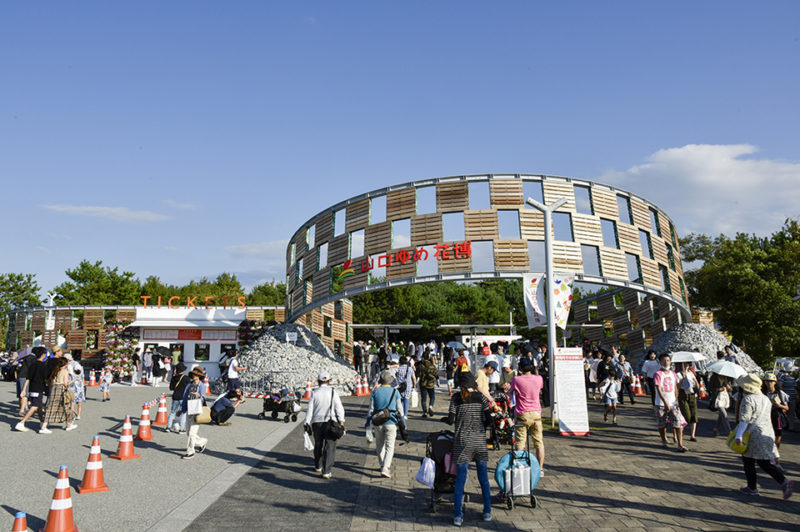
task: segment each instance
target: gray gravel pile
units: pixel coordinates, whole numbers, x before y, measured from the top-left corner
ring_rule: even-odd
[[[244,392],[262,392],[286,388],[302,392],[305,388],[307,379],[311,378],[315,387],[318,373],[324,370],[330,372],[335,387],[342,393],[349,394],[354,391],[356,374],[351,364],[324,345],[319,337],[304,326],[292,324],[278,324],[265,330],[263,334],[250,344],[240,357],[240,363],[248,368],[241,376]],[[286,341],[286,333],[297,333],[297,340],[294,344]]]
[[[705,325],[690,323],[685,324],[673,325],[656,340],[650,347],[658,353],[684,351],[690,351],[702,353],[705,357],[707,364],[717,360],[716,351],[724,351],[724,347],[730,344],[727,338],[720,333]],[[762,373],[758,365],[741,349],[737,347],[738,351],[735,354],[740,365],[749,372]],[[641,366],[644,356],[636,361],[637,368]]]

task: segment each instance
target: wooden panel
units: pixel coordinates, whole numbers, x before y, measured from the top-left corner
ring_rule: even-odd
[[[58,335],[57,330],[47,330],[42,333],[42,344],[49,349],[51,349],[57,345]]]
[[[322,314],[319,309],[313,309],[312,312],[311,324],[312,322],[311,328],[314,333],[321,336],[324,331],[324,319]]]
[[[634,310],[638,307],[639,303],[639,296],[637,291],[630,289],[622,289],[622,295],[624,308],[627,310]]]
[[[369,255],[385,252],[391,248],[391,222],[386,221],[368,226],[365,230],[365,253]]]
[[[550,204],[562,198],[567,198],[567,202],[558,210],[563,211],[568,210],[572,212],[576,210],[573,184],[569,182],[556,181],[545,179],[542,184],[544,199],[545,204]]]
[[[554,258],[553,263],[556,270],[561,269],[569,271],[582,271],[582,256],[579,244],[570,242],[555,241],[552,245]]]
[[[577,242],[584,244],[588,244],[598,246],[602,246],[603,242],[601,224],[599,218],[589,215],[577,213],[572,215],[572,221],[574,237]]]
[[[308,252],[307,249],[306,232],[305,228],[296,234],[291,243],[295,244],[295,260],[299,260],[305,256]]]
[[[641,243],[640,243],[638,230],[633,226],[626,223],[618,223],[617,225],[618,237],[620,248],[624,251],[641,256]]]
[[[604,247],[600,247],[600,254],[602,271],[605,276],[613,277],[623,279],[627,279],[628,277],[627,267],[624,252],[616,249]]]
[[[469,210],[468,182],[456,182],[454,183],[441,183],[436,185],[436,198],[437,212],[455,212]]]
[[[106,332],[104,329],[100,329],[97,331],[98,343],[98,350],[102,350],[107,348],[106,336]]]
[[[340,301],[342,308],[342,320],[347,323],[353,323],[353,306],[351,302],[344,300]]]
[[[521,180],[517,179],[504,179],[500,180],[490,180],[490,201],[492,207],[518,207],[524,204],[523,191],[523,184]]]
[[[514,270],[529,271],[529,260],[527,240],[515,239],[506,239],[504,240],[498,240],[494,242],[494,262],[496,270]]]
[[[628,333],[628,348],[630,353],[640,352],[645,350],[645,335],[643,330],[639,329]]]
[[[672,237],[670,229],[670,222],[666,215],[660,211],[656,211],[659,222],[659,226],[661,231],[661,235],[664,240],[668,242],[672,245]]]
[[[45,329],[46,315],[46,311],[40,310],[42,311],[34,311],[32,315],[31,328],[35,331],[42,331]]]
[[[665,332],[667,328],[665,318],[661,318],[653,323],[650,328],[651,336],[653,341],[657,340],[659,336]]]
[[[313,300],[313,283],[309,281],[305,281],[304,283],[305,287],[305,303],[306,305],[310,304]]]
[[[666,317],[672,307],[671,303],[665,299],[659,298],[654,301],[659,311],[660,318]]]
[[[650,212],[647,205],[635,198],[631,197],[630,200],[631,210],[634,222],[634,224],[640,229],[652,232],[652,228],[650,220]]]
[[[670,283],[670,289],[671,293],[679,299],[682,299],[682,296],[680,286],[680,279],[677,273],[669,268],[668,272]]]
[[[314,247],[304,256],[303,261],[303,270],[301,273],[303,279],[307,279],[310,277],[316,272],[318,260],[318,248]]]
[[[610,219],[619,223],[619,212],[615,193],[607,190],[603,190],[597,187],[591,187],[592,200],[595,214],[604,218]]]
[[[581,302],[576,302],[573,306],[573,318],[575,322],[579,324],[583,324],[589,321],[589,316],[588,301],[583,301]]]
[[[495,240],[499,238],[497,214],[495,210],[474,210],[474,211],[464,211],[465,236],[465,240]]]
[[[529,240],[544,240],[544,218],[543,214],[536,210],[528,209],[520,210],[519,218],[520,220],[521,238]]]
[[[285,322],[286,318],[286,309],[284,308],[279,308],[274,310],[274,318],[276,322]]]
[[[327,346],[329,349],[333,350],[334,348],[334,343],[333,338],[325,336],[323,336],[322,339],[323,344]]]
[[[292,291],[292,307],[293,313],[305,305],[304,298],[304,285],[300,282]]]
[[[83,327],[88,329],[92,329],[99,328],[103,326],[104,322],[103,316],[104,312],[102,309],[87,309],[84,311],[83,322]]]
[[[653,250],[653,255],[655,259],[658,263],[663,265],[669,268],[669,261],[666,249],[664,240],[658,237],[651,235],[651,239]]]
[[[337,340],[344,342],[346,338],[346,327],[344,323],[340,320],[334,319],[332,322],[332,339]]]
[[[386,271],[386,275],[388,279],[395,279],[413,277],[416,275],[416,262],[412,260],[409,260],[404,263],[400,261],[396,260],[392,257],[391,265],[387,266]],[[412,257],[414,254],[414,248],[404,248]]]
[[[14,314],[14,332],[20,332],[25,331],[27,324],[27,313],[18,312]]]
[[[433,244],[441,242],[443,238],[443,231],[442,218],[441,214],[429,214],[417,216],[411,219],[411,242],[412,246],[419,246]]]
[[[20,347],[23,348],[27,346],[32,346],[34,338],[34,331],[23,331],[19,333],[20,343]]]
[[[638,319],[640,326],[652,325],[653,321],[652,300],[648,299],[641,304],[637,308],[637,313]]]
[[[251,321],[264,321],[265,314],[264,309],[254,309],[246,308],[245,319]]]
[[[640,259],[643,278],[645,284],[657,289],[661,288],[660,274],[657,263],[655,261],[642,257]]]
[[[676,325],[680,323],[679,313],[677,309],[678,308],[673,308],[667,315],[667,322],[669,326]]]
[[[369,270],[363,271],[361,269],[361,263],[365,258],[361,257],[353,260],[352,267],[355,271],[354,275],[347,277],[343,280],[343,289],[350,289],[358,286],[367,284],[368,282]]]
[[[389,221],[410,217],[416,215],[416,190],[414,187],[396,191],[392,191],[387,194],[386,219]]]
[[[335,303],[331,302],[325,304],[321,306],[321,311],[323,315],[323,316],[332,318],[335,317]]]
[[[334,220],[332,212],[328,212],[317,221],[315,228],[315,246],[318,246],[327,242],[333,238],[333,222]]]
[[[124,322],[133,322],[136,318],[136,309],[118,309],[116,312],[116,320]]]
[[[328,257],[328,263],[330,267],[340,266],[347,260],[349,252],[349,235],[346,233],[336,237],[329,242]]]
[[[349,232],[359,230],[365,227],[369,224],[370,208],[370,199],[365,199],[351,204],[346,207],[346,231]]]
[[[609,294],[600,296],[597,300],[598,312],[598,319],[604,319],[613,317],[616,312],[616,307],[613,294]]]
[[[86,347],[86,330],[81,330],[75,329],[69,331],[66,336],[67,342],[67,350],[84,350]]]
[[[72,329],[72,311],[67,309],[61,310],[55,310],[55,329],[66,330]]]
[[[621,312],[614,315],[613,320],[613,325],[615,334],[625,333],[631,329],[631,324],[627,312]]]
[[[325,267],[313,275],[314,297],[317,299],[321,299],[329,295],[330,289],[330,267]]]
[[[450,254],[451,258],[447,260],[438,260],[438,273],[466,272],[472,271],[472,261],[471,256],[469,257],[454,258],[454,255]]]
[[[602,327],[598,327],[585,328],[585,337],[592,342],[597,342],[601,341],[604,337],[604,331]]]

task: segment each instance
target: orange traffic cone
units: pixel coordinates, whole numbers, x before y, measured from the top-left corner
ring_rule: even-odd
[[[130,416],[127,415],[124,422],[117,453],[110,455],[110,458],[121,460],[120,461],[140,458],[140,455],[134,454],[134,448]]]
[[[140,420],[138,426],[137,434],[133,440],[140,441],[150,441],[153,439],[151,434],[149,412],[149,408],[147,404],[144,404]]]
[[[40,532],[78,532],[78,528],[74,525],[68,473],[66,465],[62,465],[60,468],[56,486],[45,526]]]
[[[167,425],[168,418],[166,398],[166,394],[162,394],[159,400],[159,402],[156,419],[152,423],[152,425],[165,426]]]
[[[99,436],[94,436],[82,483],[76,489],[79,494],[109,491],[109,487],[105,484],[103,470],[99,440]]]
[[[370,396],[371,394],[370,392],[368,378],[365,374],[362,378],[362,388],[363,396]]]
[[[641,383],[640,378],[637,374],[634,379],[633,392],[635,396],[644,396],[646,395],[643,389]]]
[[[353,394],[353,396],[360,397],[363,395],[362,388],[362,384],[360,375],[356,375],[358,376],[355,379],[355,386]]]
[[[700,396],[699,398],[703,400],[708,399],[708,396],[706,388],[703,380],[701,378],[700,381],[700,388],[699,392]]]
[[[96,387],[97,383],[94,371],[90,371],[89,374],[90,374],[90,378],[88,386],[91,387]]]
[[[210,393],[210,389],[209,378],[207,374],[206,375],[204,379],[204,383],[206,388],[206,395],[209,395]]]
[[[312,380],[308,377],[306,384],[305,393],[302,399],[300,400],[305,401],[311,400],[310,399],[312,394]]]
[[[15,518],[14,524],[13,525],[12,532],[28,532],[26,512],[17,512]]]

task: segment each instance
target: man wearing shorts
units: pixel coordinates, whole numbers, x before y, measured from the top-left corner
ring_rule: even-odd
[[[677,399],[677,375],[670,369],[671,361],[669,354],[664,353],[659,356],[661,367],[654,375],[655,399],[655,414],[663,447],[668,448],[666,433],[667,424],[671,426],[677,443],[679,452],[685,452],[689,450],[683,444],[683,428],[686,424],[680,411]]]
[[[44,393],[47,387],[47,379],[49,375],[46,363],[44,361],[48,351],[42,346],[33,347],[33,355],[36,359],[30,366],[26,381],[21,392],[21,396],[27,395],[28,399],[28,410],[25,414],[20,422],[13,428],[18,431],[25,432],[29,430],[25,425],[26,421],[37,411],[40,419],[43,420],[43,399]]]
[[[543,378],[537,374],[533,374],[533,366],[524,358],[519,367],[521,374],[514,377],[511,384],[509,394],[514,394],[516,402],[515,411],[515,450],[525,450],[529,433],[533,442],[534,452],[544,475],[543,465],[545,454],[542,432],[540,393],[543,387]]]
[[[245,371],[247,368],[239,365],[238,359],[239,353],[234,351],[231,356],[228,366],[228,375],[227,373],[228,381],[228,391],[241,391],[241,384],[239,378],[239,372]]]

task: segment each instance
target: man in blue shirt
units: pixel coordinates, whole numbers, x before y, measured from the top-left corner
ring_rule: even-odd
[[[372,423],[374,413],[387,408],[391,413],[390,417],[382,424],[373,426],[376,438],[376,448],[381,469],[380,473],[383,478],[391,478],[390,468],[393,457],[395,444],[398,428],[398,422],[403,420],[404,413],[403,406],[404,402],[398,390],[391,385],[395,378],[392,372],[384,371],[380,376],[380,386],[372,393],[368,415],[367,424]]]
[[[211,418],[214,423],[221,426],[228,426],[231,424],[227,420],[234,414],[235,408],[244,402],[240,391],[232,390],[221,396],[212,404],[210,411]]]

